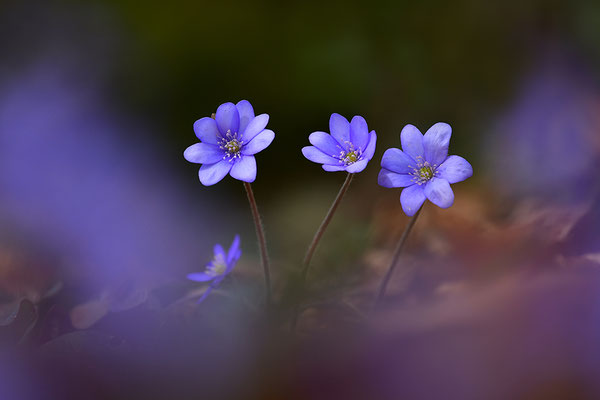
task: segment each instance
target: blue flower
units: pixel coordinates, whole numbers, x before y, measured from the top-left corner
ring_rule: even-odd
[[[199,178],[201,183],[207,187],[220,181],[229,173],[233,178],[247,182],[254,182],[257,171],[254,155],[269,146],[273,140],[275,135],[273,131],[265,129],[269,119],[268,114],[262,114],[255,117],[253,108],[248,101],[243,100],[236,104],[226,102],[218,107],[214,119],[209,117],[201,118],[194,123],[194,132],[201,142],[190,146],[184,151],[184,158],[189,162],[202,164],[199,170]]]
[[[241,256],[240,241],[239,235],[236,235],[227,253],[219,243],[214,246],[214,257],[212,261],[207,264],[204,272],[192,273],[187,275],[188,279],[199,282],[211,282],[209,287],[198,301],[198,303],[202,302],[214,288],[218,287],[223,280],[231,271]]]
[[[439,122],[432,126],[424,135],[413,125],[406,125],[401,132],[401,143],[403,150],[391,148],[384,153],[381,163],[382,169],[378,175],[378,184],[387,188],[404,187],[399,200],[404,211],[408,216],[413,216],[427,199],[441,208],[448,208],[454,203],[454,194],[450,185],[464,180],[472,176],[473,172],[472,166],[464,158],[454,155],[448,157],[448,148],[452,130],[449,124]]]
[[[365,119],[360,116],[353,117],[351,122],[341,115],[335,113],[331,115],[329,125],[331,134],[317,131],[310,134],[309,141],[313,146],[307,146],[302,149],[302,153],[308,160],[322,164],[322,168],[326,171],[346,171],[350,173],[357,173],[363,170],[374,155],[377,137],[375,131],[369,132]]]

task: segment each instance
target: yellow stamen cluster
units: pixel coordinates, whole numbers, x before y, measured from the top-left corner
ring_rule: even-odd
[[[211,263],[210,262],[206,269],[206,274],[213,276],[217,276],[222,275],[225,271],[227,266],[224,258],[223,255],[219,254],[214,256],[214,258]]]
[[[342,149],[338,157],[341,163],[347,166],[352,164],[360,160],[362,156],[362,152],[361,149],[355,149],[353,144],[350,142],[345,142],[348,146],[348,151]]]
[[[424,160],[423,157],[417,157],[417,166],[408,165],[413,171],[408,174],[412,176],[412,180],[419,185],[423,185],[437,175],[437,165],[432,165],[427,161]]]
[[[232,161],[236,158],[241,158],[241,150],[244,144],[240,136],[236,133],[232,133],[228,129],[226,136],[219,139],[218,142],[220,149],[224,150],[225,152],[223,159],[228,159],[226,160]]]

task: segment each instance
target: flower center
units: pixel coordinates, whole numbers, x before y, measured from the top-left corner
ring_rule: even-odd
[[[352,164],[360,160],[362,156],[362,151],[359,149],[354,149],[353,143],[347,142],[349,146],[349,151],[341,150],[339,156],[340,163],[347,166]]]
[[[423,157],[417,157],[416,162],[417,162],[417,166],[408,165],[413,170],[408,174],[412,176],[412,181],[419,185],[423,185],[437,175],[437,165],[432,165],[427,161],[424,160]]]
[[[213,276],[217,276],[221,275],[225,272],[226,268],[226,263],[222,255],[220,253],[219,255],[215,255],[215,256],[211,263],[208,264],[206,270],[206,274]]]
[[[345,157],[344,160],[346,164],[351,164],[357,161],[358,157],[359,157],[356,151],[350,151],[352,152],[348,152]]]
[[[236,158],[241,158],[241,150],[244,143],[241,139],[241,134],[238,138],[237,132],[232,134],[229,129],[224,137],[220,137],[218,140],[219,147],[225,152],[223,159],[227,159],[228,161],[232,161]]]
[[[427,180],[431,179],[434,175],[434,173],[431,167],[429,166],[424,166],[419,169],[419,174],[420,178],[427,181]]]

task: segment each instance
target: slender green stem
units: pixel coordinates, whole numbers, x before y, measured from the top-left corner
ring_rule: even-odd
[[[392,260],[384,277],[379,287],[373,308],[377,307],[377,306],[381,301],[385,294],[386,289],[389,282],[407,239],[421,212],[423,207],[421,207],[410,220],[401,237],[398,243],[393,256]]]
[[[346,178],[335,199],[321,224],[315,234],[310,245],[309,246],[304,259],[300,280],[300,297],[302,297],[311,260],[322,237],[327,227],[331,221],[335,212],[340,204],[343,197],[347,191],[353,178],[354,174],[348,173]],[[295,328],[298,317],[298,304],[294,310],[291,325],[292,330]]]
[[[334,201],[325,217],[314,236],[305,256],[303,263],[302,280],[304,281],[307,275],[310,263],[321,238],[330,222],[342,199],[348,189],[354,175],[355,174],[349,173],[348,174]]]
[[[271,303],[271,284],[269,262],[264,231],[260,216],[250,183],[244,182],[245,191],[246,190],[252,213],[259,245],[261,260],[264,269],[265,289],[265,294],[266,306],[269,307]]]

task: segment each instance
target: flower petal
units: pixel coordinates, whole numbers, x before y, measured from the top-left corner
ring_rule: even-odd
[[[262,114],[257,116],[249,122],[247,128],[242,133],[242,140],[246,143],[250,142],[253,138],[264,130],[269,120],[269,114]]]
[[[345,170],[350,173],[357,173],[363,171],[366,167],[369,161],[370,160],[363,159],[361,160],[353,163],[346,167]]]
[[[227,264],[230,264],[237,254],[239,252],[241,256],[240,247],[240,236],[236,235],[228,251],[227,258]]]
[[[320,131],[310,133],[309,138],[309,142],[315,147],[324,153],[330,156],[336,157],[341,153],[342,149],[339,144],[331,135]]]
[[[242,100],[235,105],[238,111],[240,119],[239,132],[243,133],[251,120],[255,117],[254,111],[252,105],[246,100]]]
[[[302,149],[303,155],[309,160],[316,163],[326,164],[333,165],[339,165],[339,160],[327,155],[315,147],[313,146],[307,146]]]
[[[197,301],[198,304],[204,301],[214,288],[212,285],[208,287],[203,294]]]
[[[335,138],[342,147],[347,150],[348,144],[350,140],[350,125],[347,119],[339,114],[333,113],[330,118],[329,126],[331,135]]]
[[[350,141],[354,146],[355,149],[360,149],[364,151],[369,143],[370,136],[366,120],[360,116],[354,116],[350,123]]]
[[[224,275],[228,274],[232,271],[242,254],[241,249],[238,249],[237,251],[231,254],[230,258],[227,263],[227,266],[225,270]]]
[[[204,282],[209,281],[215,278],[215,276],[214,275],[210,275],[203,272],[199,272],[197,273],[191,273],[187,275],[187,279],[194,281],[200,282]]]
[[[188,147],[184,152],[184,158],[188,161],[193,163],[208,164],[212,164],[222,160],[224,155],[223,150],[216,145],[205,143],[197,143]]]
[[[363,153],[363,158],[369,160],[371,160],[374,154],[376,146],[377,136],[374,130],[370,132],[369,137],[369,141],[365,150]]]
[[[442,208],[448,208],[453,204],[454,200],[454,194],[447,180],[433,177],[425,186],[424,191],[425,196],[433,203],[438,206]]]
[[[423,204],[426,199],[422,186],[415,184],[403,189],[400,196],[400,200],[402,208],[406,215],[413,216],[419,209]]]
[[[421,132],[414,126],[409,124],[402,129],[401,134],[401,140],[402,150],[416,160],[420,157],[424,157],[423,136]]]
[[[250,155],[243,155],[239,160],[235,161],[233,167],[231,168],[230,175],[234,178],[246,182],[252,182],[256,179],[257,171],[256,162],[254,156]]]
[[[275,135],[273,131],[265,129],[257,135],[248,143],[243,146],[241,152],[244,155],[252,155],[257,153],[263,150],[271,144],[274,139]]]
[[[210,186],[215,184],[222,180],[229,172],[232,167],[232,163],[226,160],[223,160],[213,164],[204,164],[200,167],[199,172],[199,178],[201,183],[206,186]]]
[[[424,155],[425,160],[429,162],[430,164],[439,166],[443,162],[444,162],[448,155],[448,148],[452,130],[449,124],[439,122],[433,125],[425,134],[423,139]]]
[[[331,165],[326,164],[322,165],[322,167],[325,171],[330,172],[344,171],[345,170],[345,166],[341,165]]]
[[[237,109],[234,103],[229,102],[221,105],[217,109],[215,118],[220,134],[225,136],[229,130],[232,134],[239,132],[240,121],[240,117]]]
[[[399,149],[395,148],[391,148],[386,150],[382,158],[381,165],[384,168],[393,172],[399,173],[406,174],[413,171],[416,163],[412,158]]]
[[[473,175],[473,169],[470,163],[460,156],[452,155],[445,160],[438,168],[437,170],[439,177],[447,180],[451,184],[463,181]]]
[[[213,144],[217,144],[218,142],[219,130],[218,132],[216,121],[209,117],[205,117],[195,121],[193,128],[195,133],[198,138],[202,142]]]
[[[215,244],[213,248],[213,252],[215,256],[220,256],[224,259],[222,260],[226,260],[226,254],[223,248],[220,244]]]
[[[378,178],[378,185],[388,188],[407,187],[415,184],[413,176],[406,174],[400,174],[390,171],[386,169],[382,169],[379,173]]]

